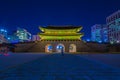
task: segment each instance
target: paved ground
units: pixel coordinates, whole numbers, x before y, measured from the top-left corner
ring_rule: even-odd
[[[111,53],[107,53],[103,54],[98,53],[100,54],[97,53],[97,54],[92,53],[94,54],[79,54],[77,55],[85,58],[88,59],[99,62],[99,63],[103,63],[116,68],[120,68],[120,54],[116,53],[117,54],[113,53],[115,54]]]
[[[0,71],[8,68],[11,67],[22,64],[28,62],[29,62],[36,59],[44,56],[48,54],[46,54],[32,53],[9,53],[9,55],[5,56],[4,55],[0,55]]]
[[[1,71],[0,74],[0,80],[120,80],[120,70],[116,68],[112,67],[111,66],[96,62],[96,61],[85,58],[82,56],[74,55],[70,54],[66,54],[63,56],[62,56],[59,54],[50,54],[52,55],[48,55],[38,58],[37,59],[26,63],[15,67],[15,66],[10,68],[6,70]]]

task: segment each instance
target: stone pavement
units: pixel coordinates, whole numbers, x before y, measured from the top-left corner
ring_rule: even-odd
[[[48,54],[42,53],[43,54],[37,53],[9,53],[8,56],[0,55],[0,71],[8,68],[11,67],[23,64],[24,63],[32,61],[39,58],[47,55]]]
[[[0,72],[0,80],[120,80],[120,70],[101,63],[96,63],[98,62],[91,60],[93,61],[83,58],[85,57],[75,55],[73,54],[66,54],[63,56],[62,56],[59,54],[50,54],[52,55],[47,55],[36,60],[31,61],[31,62],[14,67],[8,69]]]

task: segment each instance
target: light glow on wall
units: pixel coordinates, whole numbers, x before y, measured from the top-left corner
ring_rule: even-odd
[[[41,38],[41,40],[77,40],[75,39],[79,40],[81,36],[40,36]]]
[[[38,35],[40,36],[41,40],[80,40],[83,35],[82,33],[76,33],[78,32],[83,28],[81,27],[80,27],[72,29],[50,29],[39,27],[40,29],[43,33],[39,33]]]

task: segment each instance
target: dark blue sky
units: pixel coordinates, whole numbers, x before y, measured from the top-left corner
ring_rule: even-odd
[[[33,34],[37,34],[39,31],[38,26],[57,25],[75,25],[75,26],[79,25],[83,26],[83,30],[82,31],[85,35],[84,39],[89,38],[90,38],[90,27],[95,24],[105,24],[106,22],[105,20],[107,16],[120,9],[120,0],[0,0],[0,26],[1,26],[5,27],[8,31],[10,33],[15,30],[16,30],[17,27],[21,27],[26,29]]]

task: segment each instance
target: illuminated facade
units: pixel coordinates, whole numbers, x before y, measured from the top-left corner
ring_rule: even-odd
[[[0,34],[0,44],[3,43],[7,43],[8,42],[7,39],[5,39],[4,35]]]
[[[39,35],[32,35],[32,37],[31,41],[39,41],[40,39]]]
[[[4,29],[0,29],[0,43],[8,43],[7,38],[7,30]]]
[[[108,38],[109,42],[113,44],[114,43],[120,43],[120,10],[118,10],[118,11],[112,14],[106,18],[106,20],[108,28]]]
[[[19,37],[14,34],[8,35],[8,38],[7,39],[9,43],[18,43],[19,41]]]
[[[39,44],[42,49],[40,50],[43,52],[51,53],[53,52],[57,52],[57,53],[61,52],[62,48],[64,52],[69,52],[73,53],[77,52],[78,45],[79,47],[80,45],[81,41],[82,43],[81,38],[83,35],[84,34],[80,33],[80,30],[83,28],[79,26],[78,27],[68,26],[60,26],[62,27],[56,26],[48,26],[46,27],[39,27],[39,28],[42,32],[38,34],[40,37],[40,39]]]
[[[39,35],[42,41],[43,40],[80,40],[83,35],[84,34],[78,33],[82,28],[83,27],[70,27],[72,28],[66,27],[59,27],[55,28],[57,27],[53,27],[49,26],[51,27],[47,26],[49,27],[47,28],[40,27],[40,29],[42,32],[43,33],[39,33]]]
[[[2,34],[6,39],[7,37],[8,33],[7,35],[7,30],[3,29],[0,29],[0,34]]]
[[[107,26],[106,25],[96,24],[95,25],[91,27],[91,40],[95,42],[101,42],[99,43],[104,42],[108,42],[108,33],[107,35],[108,31]]]
[[[16,33],[16,37],[17,35],[20,42],[29,41],[31,40],[31,35],[26,29],[18,28]]]

